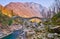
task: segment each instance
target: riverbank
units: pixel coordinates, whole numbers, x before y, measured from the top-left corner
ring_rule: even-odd
[[[4,25],[3,27],[0,27],[0,39],[9,35],[12,33],[13,33],[13,31],[21,29],[23,27],[20,25],[10,25],[12,26],[7,26],[4,28],[3,29]]]

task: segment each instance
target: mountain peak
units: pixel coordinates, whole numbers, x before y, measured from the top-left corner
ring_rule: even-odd
[[[3,6],[0,4],[0,10],[1,10]]]
[[[0,3],[0,7],[4,7],[1,5]]]

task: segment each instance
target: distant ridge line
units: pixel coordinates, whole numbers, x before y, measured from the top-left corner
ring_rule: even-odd
[[[28,19],[28,20],[36,18],[42,20],[42,19],[46,19],[46,18],[34,17],[27,18],[18,16],[13,16],[13,19],[17,18],[24,19]]]

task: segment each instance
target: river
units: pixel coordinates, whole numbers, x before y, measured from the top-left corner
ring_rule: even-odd
[[[13,32],[13,33],[7,36],[2,38],[3,39],[16,39],[19,35],[23,33],[25,31],[20,30],[16,30],[14,31]]]

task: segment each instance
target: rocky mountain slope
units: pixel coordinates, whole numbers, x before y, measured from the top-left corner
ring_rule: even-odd
[[[46,8],[39,4],[31,2],[27,2],[23,3],[19,2],[11,2],[5,6],[0,5],[0,12],[1,10],[3,14],[8,16],[11,17],[14,15],[15,15],[28,18],[33,17],[38,17],[42,18],[46,17],[46,11],[45,10]],[[34,19],[33,18],[33,20],[34,20]],[[35,20],[36,22],[36,19]]]
[[[31,2],[32,3],[25,2],[27,3],[16,2],[12,2],[10,3],[4,7],[7,8],[14,11],[12,12],[18,15],[24,17],[28,17],[26,18],[31,17],[41,17],[42,18],[43,17],[40,12],[40,7],[43,7],[39,4],[35,3]]]
[[[12,14],[20,16],[29,18],[30,17],[38,17],[42,18],[47,16],[47,8],[42,6],[43,5],[37,4],[39,3],[27,2],[23,3],[19,2],[11,2],[5,6],[0,5],[0,10],[2,10],[3,14],[8,15],[10,18],[12,15]]]
[[[41,5],[41,4],[30,2],[31,3],[27,2],[24,4],[29,7],[35,11],[35,12],[39,13],[44,17],[48,16],[47,15],[47,8]]]
[[[4,7],[5,6],[0,5],[0,11],[3,12],[1,13],[10,17],[13,15],[13,11]]]

